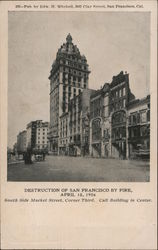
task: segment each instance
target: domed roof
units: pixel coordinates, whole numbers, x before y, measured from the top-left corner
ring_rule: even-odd
[[[87,69],[88,71],[88,66],[86,57],[83,54],[81,57],[80,51],[76,45],[74,43],[73,45],[72,39],[73,41],[71,34],[69,33],[66,38],[66,42],[61,45],[56,54],[56,59],[53,63],[49,78],[50,79],[53,74],[53,73],[56,69],[56,65],[57,67],[60,63],[60,59],[63,58],[67,58],[76,62],[83,63],[87,65]]]
[[[58,53],[57,53],[58,55],[62,53],[75,54],[79,56],[80,56],[80,52],[77,46],[72,43],[72,37],[70,33],[69,33],[66,38],[66,43],[62,43],[64,44],[58,49]]]

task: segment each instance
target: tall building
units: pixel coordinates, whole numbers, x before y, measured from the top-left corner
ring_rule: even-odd
[[[49,124],[48,122],[44,122],[41,120],[37,120],[35,121],[31,121],[27,126],[27,148],[33,150],[48,150],[48,140]]]
[[[63,44],[58,50],[55,61],[53,62],[52,67],[49,78],[50,82],[50,131],[49,136],[50,146],[50,150],[55,153],[59,153],[59,145],[60,141],[59,137],[61,132],[61,126],[60,117],[64,114],[68,112],[68,108],[69,106],[70,100],[82,92],[83,90],[88,88],[89,70],[86,57],[82,55],[76,45],[73,44],[71,35],[69,33],[66,38],[66,43]]]

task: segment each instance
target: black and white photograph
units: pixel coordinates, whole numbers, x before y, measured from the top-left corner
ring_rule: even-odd
[[[150,41],[151,37],[150,22],[150,12],[96,12],[43,11],[8,11],[8,18],[8,139],[7,152],[7,182],[14,182],[141,182],[150,182],[150,72]]]
[[[5,1],[0,2],[0,55],[1,123],[0,127],[1,197],[1,249],[85,249],[156,250],[157,240],[157,82],[157,0],[151,0],[96,0],[77,0]]]

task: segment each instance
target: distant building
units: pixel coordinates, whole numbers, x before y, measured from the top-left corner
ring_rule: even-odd
[[[17,154],[17,143],[18,142],[14,143],[13,148],[13,154]]]
[[[27,126],[27,148],[33,150],[48,150],[48,140],[49,124],[48,122],[44,122],[41,120],[31,121]]]
[[[66,126],[65,119],[68,119],[65,114],[68,112],[68,107],[70,103],[70,100],[82,92],[83,90],[88,88],[89,71],[87,61],[85,56],[80,54],[80,52],[76,45],[73,44],[71,35],[69,33],[66,39],[66,43],[63,44],[58,50],[55,61],[53,62],[52,67],[49,78],[50,80],[50,131],[49,136],[50,146],[50,150],[57,154],[61,148],[65,147],[66,139],[67,136],[65,136],[65,141],[63,146],[59,134],[63,128],[59,127],[64,124],[66,130]]]
[[[35,149],[40,150],[48,150],[48,138],[49,128],[49,124],[50,123],[46,122],[39,121],[38,123],[37,121],[36,130],[36,140]]]
[[[26,147],[27,133],[25,129],[24,131],[20,132],[19,133],[17,137],[17,152],[18,154],[22,154],[22,153],[26,152]]]

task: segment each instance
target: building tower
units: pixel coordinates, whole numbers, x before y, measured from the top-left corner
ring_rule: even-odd
[[[69,33],[66,38],[66,43],[63,44],[58,50],[55,61],[53,62],[52,67],[49,78],[50,82],[50,131],[49,136],[50,146],[50,150],[54,152],[54,153],[58,153],[59,138],[60,124],[59,120],[60,116],[67,112],[71,98],[73,98],[83,91],[82,90],[88,88],[89,71],[87,61],[85,56],[80,54],[80,52],[76,45],[73,44],[71,35]]]

